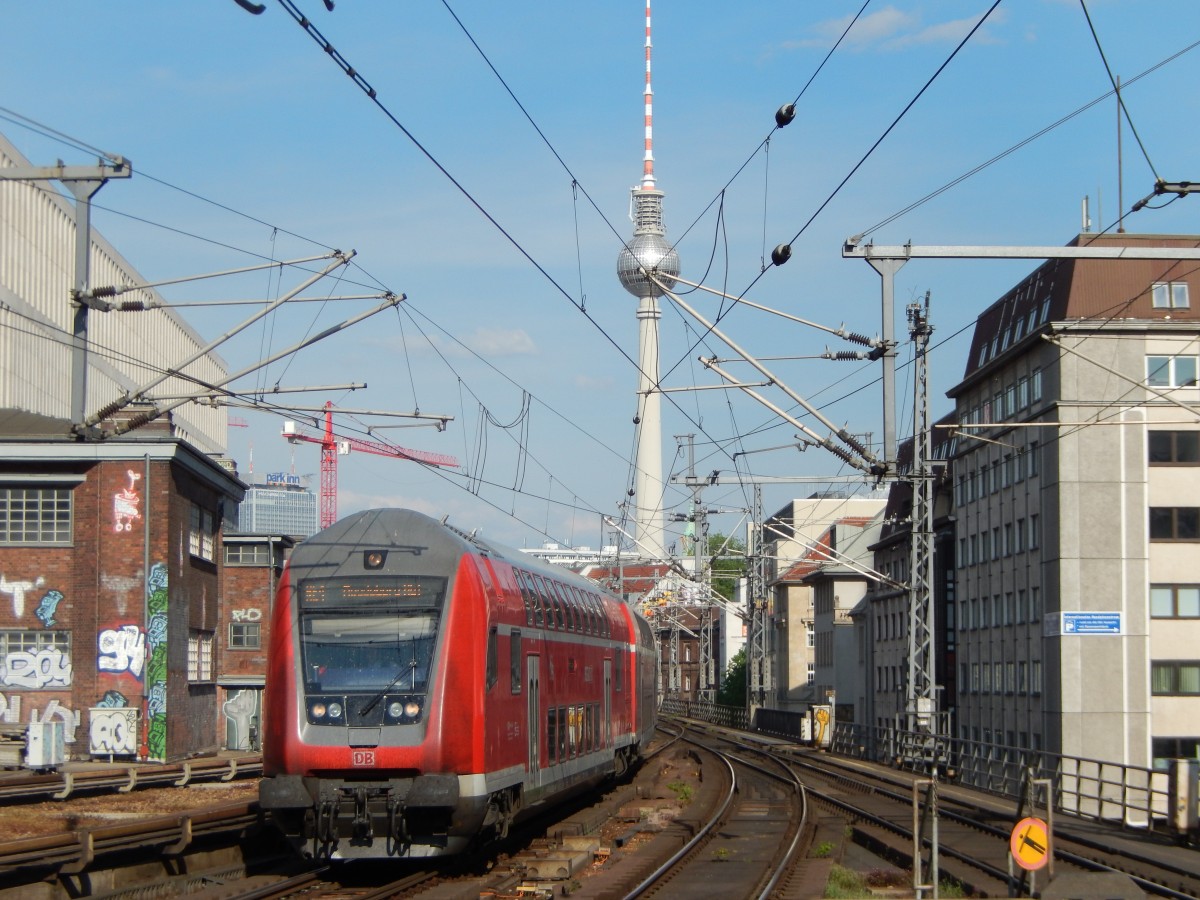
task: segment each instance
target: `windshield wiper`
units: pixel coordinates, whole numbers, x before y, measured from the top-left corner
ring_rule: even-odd
[[[403,677],[407,672],[411,672],[413,677],[412,682],[412,689],[415,689],[415,678],[417,667],[417,661],[414,657],[409,664],[399,670],[389,683],[370,700],[360,711],[360,715],[367,715]]]

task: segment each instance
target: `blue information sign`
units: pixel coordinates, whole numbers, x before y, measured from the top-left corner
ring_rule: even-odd
[[[1122,614],[1118,612],[1061,612],[1061,634],[1069,635],[1122,634]]]

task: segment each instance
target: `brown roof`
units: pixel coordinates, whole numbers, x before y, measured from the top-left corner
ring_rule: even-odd
[[[1124,259],[1058,259],[1045,262],[988,308],[978,317],[964,374],[964,381],[1007,349],[1046,329],[1048,322],[1093,319],[1099,323],[1115,319],[1200,321],[1200,261]],[[1066,246],[1200,247],[1200,236],[1174,235],[1137,235],[1127,234],[1080,234]],[[1153,308],[1150,285],[1159,282],[1187,282],[1190,298],[1195,298],[1188,308]]]

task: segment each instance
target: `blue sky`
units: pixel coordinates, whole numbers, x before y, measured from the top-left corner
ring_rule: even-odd
[[[620,238],[629,236],[628,192],[641,176],[643,3],[582,4],[340,0],[331,13],[317,0],[295,0],[412,139],[363,94],[274,0],[256,17],[227,0],[186,5],[130,0],[98,13],[92,3],[9,4],[4,13],[10,40],[0,61],[0,106],[87,144],[132,159],[136,175],[99,193],[95,224],[151,281],[311,255],[325,247],[357,250],[356,266],[315,297],[387,289],[407,295],[402,314],[385,313],[237,386],[368,383],[366,391],[304,395],[293,402],[454,415],[444,434],[423,427],[383,433],[404,446],[456,455],[464,467],[456,476],[362,453],[340,459],[340,513],[377,505],[411,505],[515,545],[601,543],[600,514],[614,514],[631,483],[636,342],[635,303],[614,276]],[[1109,77],[1078,0],[1003,1],[840,190],[839,186],[992,4],[981,0],[869,3],[843,44],[820,66],[862,2],[791,3],[658,0],[654,6],[655,161],[670,240],[677,241],[685,277],[819,323],[875,335],[879,328],[879,278],[865,263],[841,258],[840,245],[1110,91]],[[1118,211],[1117,114],[1111,97],[869,235],[879,244],[1066,244],[1080,229],[1082,200],[1089,196],[1095,229],[1111,225]],[[1198,181],[1200,47],[1153,69],[1200,38],[1200,3],[1090,0],[1086,6],[1146,153],[1124,127],[1124,207],[1150,192],[1155,178]],[[795,429],[743,396],[711,391],[673,394],[664,407],[664,461],[680,473],[673,434],[696,434],[697,471],[723,473],[704,498],[712,507],[743,508],[750,498],[736,470],[769,476],[844,476],[847,467],[821,450],[795,451]],[[813,359],[825,349],[851,349],[822,332],[741,307],[721,320],[728,334],[840,426],[882,436],[878,366]],[[943,393],[961,377],[972,319],[1034,266],[1031,262],[912,261],[896,277],[897,321],[903,332],[903,306],[931,292],[936,349],[931,357],[935,417],[951,409]],[[232,370],[361,310],[367,302],[297,304],[221,350]],[[694,351],[695,325],[665,304],[661,337],[665,387],[717,384],[695,357],[732,354],[711,338]],[[230,429],[230,451],[246,472],[252,443],[255,475],[293,465],[278,416],[235,410],[251,427]],[[294,271],[276,282],[261,274],[162,290],[167,299],[270,297],[302,280]],[[35,164],[91,162],[90,154],[15,124],[6,112],[0,128]],[[1129,217],[1129,231],[1197,234],[1195,197]],[[246,307],[184,313],[206,338],[230,329]],[[813,486],[767,486],[768,513]],[[295,471],[317,477],[318,449],[296,447]],[[912,420],[907,367],[899,373],[901,431]],[[792,241],[791,262],[762,271],[771,247]],[[796,121],[773,133],[775,109],[797,100]],[[537,126],[536,130],[472,43],[472,37]],[[726,513],[712,527],[742,532],[742,517]],[[338,429],[358,437],[369,420],[342,419]],[[672,491],[667,505],[685,511],[684,493]],[[710,317],[716,302],[690,295]]]

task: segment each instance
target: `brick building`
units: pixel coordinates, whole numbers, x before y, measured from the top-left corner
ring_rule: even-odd
[[[0,718],[8,725],[60,723],[66,758],[115,755],[165,761],[216,749],[217,689],[213,651],[219,619],[218,566],[224,510],[241,499],[244,487],[235,474],[187,442],[148,431],[137,439],[92,444],[53,438],[0,437]]]
[[[223,564],[219,575],[221,600],[217,633],[216,678],[220,710],[216,725],[218,738],[223,748],[233,750],[257,750],[261,739],[262,692],[265,683],[266,657],[270,634],[270,615],[274,597],[284,563],[296,542],[290,536],[261,534],[224,534]]]

